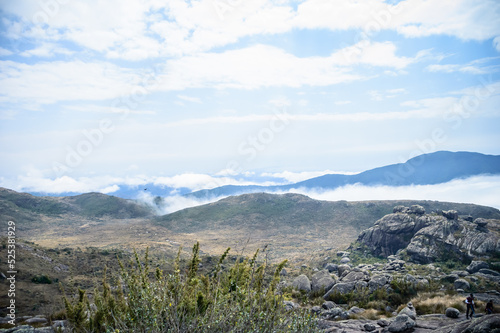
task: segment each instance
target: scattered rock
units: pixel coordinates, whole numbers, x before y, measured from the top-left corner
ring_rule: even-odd
[[[367,273],[362,271],[350,271],[350,272],[340,280],[343,282],[352,282],[361,280],[362,281],[368,281],[369,278]]]
[[[391,332],[403,332],[412,328],[416,325],[415,321],[405,314],[399,314],[390,324],[388,327],[388,331]]]
[[[283,268],[280,272],[280,276],[287,276],[288,274],[285,268]]]
[[[409,209],[409,208],[402,205],[398,205],[393,208],[393,213],[408,213]]]
[[[477,226],[477,227],[481,228],[485,228],[488,224],[488,220],[487,220],[483,218],[478,218],[474,220],[474,222]]]
[[[320,314],[322,310],[321,307],[317,306],[314,306],[311,308],[311,312],[314,314]]]
[[[342,308],[338,307],[325,311],[321,314],[324,319],[334,319],[337,317],[341,316],[343,312],[344,312]]]
[[[452,283],[459,279],[459,275],[451,273],[451,274],[446,275],[442,277],[441,276],[441,281],[446,282]]]
[[[337,264],[329,263],[327,264],[326,264],[324,268],[330,272],[331,273],[338,270],[338,266]]]
[[[413,320],[416,320],[416,315],[417,317],[416,311],[411,302],[409,303],[408,303],[406,307],[401,310],[398,315],[403,315],[403,314],[409,317]]]
[[[284,305],[286,310],[289,311],[300,307],[299,305],[291,301],[284,301],[283,304]]]
[[[459,276],[460,277],[464,277],[470,274],[466,271],[453,271],[449,274],[455,274]]]
[[[339,282],[341,283],[337,283],[322,297],[326,300],[329,300],[331,294],[338,293],[343,294],[351,292],[354,288],[355,286],[355,282]]]
[[[489,268],[489,266],[486,262],[482,261],[472,261],[466,269],[470,274],[472,274],[478,272],[480,269]]]
[[[350,252],[344,251],[338,251],[337,254],[338,257],[346,257],[350,255]]]
[[[425,208],[419,205],[412,205],[409,210],[408,212],[409,214],[424,215],[425,213]]]
[[[367,323],[363,325],[364,330],[368,332],[374,331],[376,330],[376,326],[370,323]]]
[[[379,325],[381,327],[385,327],[389,326],[390,322],[388,320],[384,319],[381,319],[377,320],[377,325]]]
[[[350,258],[346,257],[343,257],[340,261],[341,264],[346,264],[350,262]]]
[[[487,275],[500,276],[500,273],[496,271],[486,268],[482,268],[477,272]]]
[[[445,313],[446,317],[453,318],[458,318],[460,314],[460,311],[458,309],[451,307],[450,307],[446,309]]]
[[[470,289],[470,285],[468,281],[465,280],[460,278],[454,281],[454,288],[457,289],[469,290]]]
[[[455,210],[450,210],[446,211],[443,211],[443,216],[450,220],[457,220],[458,218],[458,212]]]
[[[45,318],[39,317],[36,317],[28,319],[25,322],[28,324],[45,324],[49,321]]]
[[[309,279],[306,275],[302,274],[303,275],[300,275],[293,280],[292,285],[295,289],[302,291],[309,292],[311,291],[311,283]]]
[[[384,275],[375,275],[373,276],[372,276],[368,284],[370,291],[375,291],[373,290],[379,289],[386,285],[389,282],[386,276]]]
[[[348,312],[350,314],[348,315],[355,314],[361,313],[365,311],[365,309],[360,308],[356,306],[354,306],[350,308]]]
[[[350,271],[351,269],[352,268],[348,265],[342,264],[344,265],[339,265],[337,268],[339,276],[341,277],[345,273]]]
[[[337,306],[334,302],[330,301],[325,301],[322,305],[321,307],[326,310],[329,310],[335,307],[337,307]]]
[[[323,270],[314,274],[311,279],[311,287],[313,292],[319,291],[321,290],[326,291],[330,290],[333,285],[334,285],[336,281],[332,278],[327,270]]]

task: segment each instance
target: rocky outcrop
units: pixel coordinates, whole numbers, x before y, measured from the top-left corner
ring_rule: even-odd
[[[393,209],[395,213],[386,215],[375,223],[374,226],[362,232],[357,241],[367,246],[374,255],[390,256],[404,249],[414,263],[426,264],[439,260],[454,260],[469,261],[475,257],[500,252],[500,236],[498,232],[500,220],[493,220],[477,219],[471,222],[471,218],[461,219],[456,211],[445,211],[440,214],[426,215],[421,209],[398,206]],[[477,271],[480,269],[472,268]]]
[[[431,224],[432,220],[424,216],[414,216],[407,213],[399,213],[399,212],[384,216],[383,218],[375,222],[374,226],[362,232],[358,238],[358,242],[367,245],[372,251],[374,255],[388,256],[394,254],[399,250],[408,246],[412,237],[421,229]]]

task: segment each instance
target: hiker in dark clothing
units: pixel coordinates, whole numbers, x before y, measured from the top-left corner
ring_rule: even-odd
[[[469,318],[469,311],[471,320],[475,312],[474,309],[474,299],[473,294],[470,294],[470,296],[466,298],[465,302],[467,306],[466,317],[468,320]]]
[[[492,314],[493,312],[493,300],[489,300],[489,301],[486,305],[485,310],[486,314]]]

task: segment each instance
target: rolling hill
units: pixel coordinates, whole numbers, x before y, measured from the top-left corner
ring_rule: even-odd
[[[12,220],[19,223],[20,229],[26,229],[35,228],[41,226],[43,221],[69,216],[84,218],[92,218],[109,217],[122,219],[125,218],[141,218],[153,216],[152,208],[136,202],[112,196],[105,195],[100,193],[90,193],[67,197],[39,197],[26,193],[21,193],[4,188],[0,188],[0,222],[5,222]]]

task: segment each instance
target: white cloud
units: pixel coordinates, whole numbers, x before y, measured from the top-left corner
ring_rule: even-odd
[[[493,0],[480,1],[458,0],[443,0],[438,2],[422,0],[406,0],[398,4],[399,13],[392,16],[389,26],[405,36],[410,37],[420,37],[434,35],[448,35],[457,37],[464,40],[486,40],[498,36],[500,32],[500,27],[497,22],[500,11],[500,2]]]
[[[489,57],[475,60],[465,64],[436,64],[427,66],[426,70],[433,72],[442,72],[449,73],[458,72],[472,74],[485,74],[495,72],[500,69],[500,65],[484,65],[485,63],[492,62],[498,63],[498,57]]]
[[[13,52],[9,50],[2,47],[0,47],[0,56],[9,56],[15,53],[13,53]]]
[[[189,96],[183,95],[177,95],[178,98],[185,101],[196,103],[202,103],[200,98],[196,97]]]
[[[493,39],[493,45],[498,52],[500,52],[500,36],[498,36]]]
[[[364,79],[364,75],[354,73],[351,67],[357,64],[396,68],[403,68],[416,60],[416,58],[398,57],[396,53],[396,48],[394,44],[387,42],[383,43],[361,43],[340,50],[327,57],[297,57],[278,48],[272,46],[256,45],[236,50],[231,50],[220,53],[206,53],[174,60],[167,62],[164,74],[161,78],[160,90],[177,90],[204,87],[252,89],[275,86],[293,87],[310,86],[324,86],[357,80]]]
[[[331,191],[324,191],[304,189],[294,189],[290,192],[304,194],[314,199],[332,201],[342,200],[353,201],[378,200],[432,200],[463,203],[470,203],[494,207],[500,210],[500,205],[497,199],[500,186],[500,176],[476,176],[465,179],[460,179],[441,184],[431,185],[420,185],[395,187],[389,186],[366,186],[357,184],[345,186]]]
[[[176,211],[201,205],[211,203],[217,201],[226,197],[226,196],[215,197],[209,198],[202,198],[186,197],[178,195],[163,197],[162,206],[160,207],[157,206],[154,201],[155,197],[149,193],[142,191],[137,195],[136,199],[143,202],[156,209],[157,214],[162,215],[172,213]]]
[[[42,104],[73,100],[102,100],[115,98],[121,95],[134,92],[138,87],[136,83],[140,83],[140,77],[113,64],[102,62],[87,63],[78,61],[65,62],[61,61],[36,63],[32,65],[10,61],[0,61],[0,85],[2,89],[0,96],[14,100],[25,102],[29,100]]]
[[[288,183],[294,183],[313,178],[321,176],[328,174],[348,174],[352,175],[357,173],[351,172],[345,172],[329,170],[322,171],[315,171],[295,172],[287,171],[272,173],[262,173],[261,176],[264,177],[269,177],[280,178],[284,179]]]
[[[57,54],[70,55],[74,53],[74,52],[64,48],[60,47],[59,48],[56,44],[50,43],[42,43],[41,45],[33,49],[27,50],[20,53],[21,56],[26,57],[52,57],[56,55]]]
[[[109,58],[118,58],[130,60],[140,60],[161,57],[179,56],[207,51],[232,44],[248,36],[285,33],[297,29],[329,29],[334,31],[355,29],[365,33],[364,39],[381,30],[395,30],[407,37],[418,37],[439,34],[451,35],[463,39],[485,40],[499,37],[500,29],[497,20],[500,10],[500,4],[494,0],[477,1],[459,0],[444,0],[437,2],[422,0],[407,0],[391,6],[382,0],[353,1],[349,0],[328,1],[322,0],[303,0],[295,10],[291,3],[264,0],[224,2],[224,10],[217,9],[219,2],[212,0],[201,0],[188,2],[181,0],[173,0],[166,3],[154,0],[144,1],[123,0],[95,1],[65,1],[41,2],[35,6],[29,0],[6,1],[1,8],[6,12],[16,16],[21,20],[5,19],[6,36],[13,39],[26,38],[44,42],[69,41],[86,48],[103,54]],[[355,44],[361,39],[357,35],[350,44]],[[498,45],[495,38],[494,45]]]

